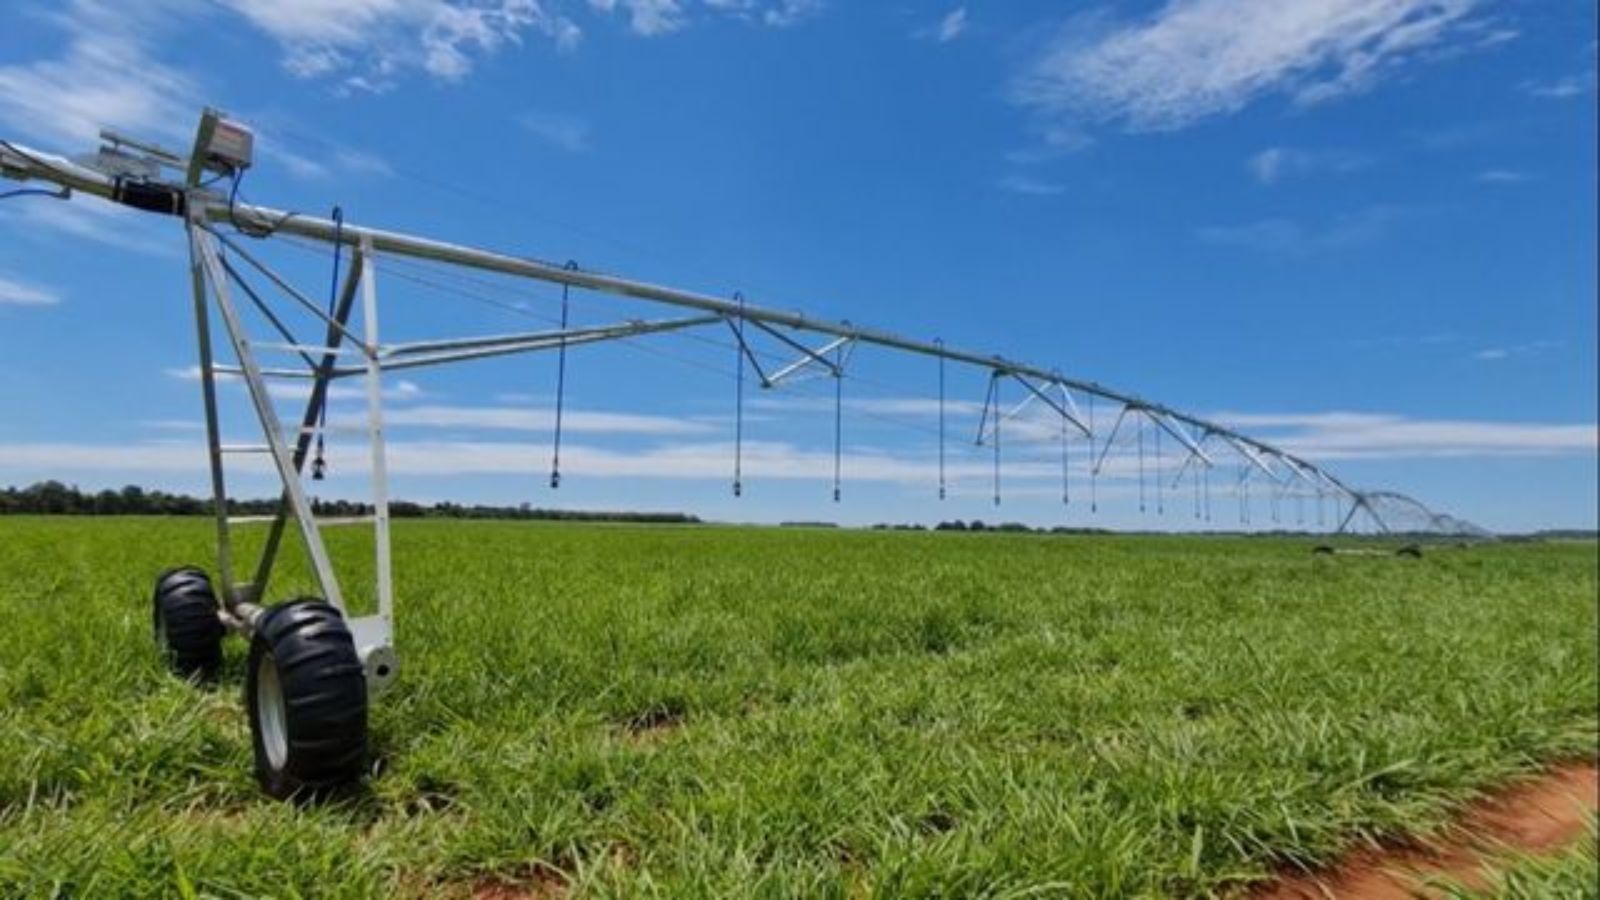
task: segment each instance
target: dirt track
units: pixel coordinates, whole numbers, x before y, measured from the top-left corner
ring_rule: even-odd
[[[1394,900],[1443,895],[1426,887],[1429,879],[1445,879],[1470,888],[1486,888],[1496,859],[1508,853],[1542,855],[1562,849],[1585,837],[1589,817],[1600,807],[1600,770],[1593,761],[1565,765],[1491,795],[1470,808],[1457,824],[1439,837],[1420,845],[1358,852],[1331,869],[1316,874],[1287,876],[1250,894],[1253,900]]]

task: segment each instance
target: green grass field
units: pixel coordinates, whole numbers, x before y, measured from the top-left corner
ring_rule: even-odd
[[[0,519],[0,896],[466,896],[503,881],[554,896],[565,882],[579,895],[740,896],[1190,896],[1235,893],[1284,864],[1322,862],[1363,837],[1427,830],[1478,791],[1552,760],[1595,755],[1597,737],[1596,548],[1593,542],[1437,548],[1418,561],[1385,556],[1317,557],[1293,540],[898,533],[402,522],[395,531],[402,682],[373,707],[376,776],[365,795],[307,809],[262,799],[253,780],[241,692],[244,644],[232,640],[223,682],[204,689],[168,677],[150,641],[148,589],[163,566],[212,559],[210,523],[199,520]],[[291,565],[273,586],[277,599],[308,588],[303,566]],[[333,548],[360,568],[361,537],[339,530]]]

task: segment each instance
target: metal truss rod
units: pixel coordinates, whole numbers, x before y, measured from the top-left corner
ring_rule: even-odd
[[[386,371],[416,368],[568,347],[678,330],[712,323],[721,320],[717,315],[676,319],[633,322],[620,325],[558,332],[549,332],[522,340],[478,348],[423,354],[385,362],[381,366]],[[365,374],[365,368],[343,367],[333,371],[334,378]]]
[[[1069,422],[1087,436],[1090,433],[1087,426],[1076,416],[1066,408],[1066,405],[1055,400],[1026,378],[1013,372],[1011,377],[1026,388],[1033,397],[1044,403],[1060,415],[1062,419]],[[1013,410],[1012,416],[1021,410]],[[1064,391],[1066,386],[1061,385]]]
[[[341,610],[345,609],[341,592],[323,541],[314,520],[310,503],[300,482],[300,474],[279,430],[279,420],[265,382],[258,369],[240,318],[229,296],[226,275],[222,270],[216,249],[210,242],[210,234],[192,228],[190,236],[203,265],[217,307],[222,315],[227,333],[244,374],[250,397],[267,440],[272,446],[272,456],[296,519],[300,526],[306,549],[324,596],[330,604]]]
[[[332,316],[319,305],[308,298],[274,271],[241,247],[238,242],[231,240],[226,234],[208,226],[205,230],[220,241],[232,252],[244,260],[288,296],[325,323],[331,329],[335,329],[354,344],[364,346],[360,340],[346,329],[345,325]]]
[[[1092,470],[1092,474],[1097,476],[1101,471],[1106,457],[1130,408],[1125,404],[1119,412],[1112,428],[1106,439],[1101,452]]]
[[[512,347],[549,342],[557,345],[564,340],[570,342],[578,339],[613,336],[622,337],[636,333],[628,330],[643,327],[660,327],[671,323],[684,328],[714,323],[721,319],[717,316],[701,316],[679,319],[654,321],[632,320],[617,324],[576,329],[548,330],[466,338],[393,344],[382,347],[378,354],[387,369],[404,357],[450,351]]]
[[[819,364],[827,368],[836,377],[842,374],[842,364],[823,358],[830,353],[842,356],[844,348],[853,342],[852,338],[840,337],[815,350],[806,350],[803,357],[774,373],[767,380],[765,387],[775,387],[791,376],[814,364]]]
[[[353,311],[357,290],[364,276],[366,260],[362,253],[353,254],[351,266],[335,304],[333,319],[326,330],[324,352],[316,369],[317,375],[303,413],[293,453],[293,466],[297,473],[303,470],[327,400],[327,394],[331,381],[331,371],[343,348],[341,344],[348,333],[344,327]],[[259,560],[253,584],[258,597],[263,595],[275,561],[290,508],[291,499],[286,491],[281,497]]]
[[[272,349],[288,346],[298,348],[291,351],[302,359],[308,367],[315,368],[315,363],[308,352],[299,346],[299,341],[288,327],[255,290],[229,262],[225,256],[218,256],[223,269],[261,314],[285,340],[288,344],[275,344]],[[255,346],[259,348],[263,346],[259,341]]]
[[[1255,452],[1255,448],[1238,440],[1236,436],[1225,434],[1220,436],[1237,451],[1246,461],[1266,475],[1269,482],[1275,484],[1278,479],[1277,473]],[[1241,480],[1248,475],[1241,475]]]

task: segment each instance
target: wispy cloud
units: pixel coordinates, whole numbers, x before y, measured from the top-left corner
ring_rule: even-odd
[[[573,47],[582,35],[577,25],[567,17],[549,10],[541,0],[495,0],[471,3],[460,0],[350,0],[344,3],[327,0],[220,0],[225,5],[277,41],[283,49],[283,65],[290,73],[303,78],[338,77],[349,88],[378,91],[392,87],[397,76],[408,70],[419,70],[444,81],[458,81],[470,73],[477,59],[522,42],[525,32],[545,37],[561,47]]]
[[[191,138],[197,108],[218,98],[207,95],[197,76],[162,59],[161,50],[186,21],[193,27],[204,27],[211,8],[189,0],[160,0],[132,5],[95,0],[72,0],[47,18],[67,37],[61,53],[22,63],[0,65],[0,123],[26,136],[80,151],[92,148],[104,126],[181,148]],[[249,119],[258,136],[258,152],[298,178],[324,178],[336,175],[388,175],[389,164],[374,154],[325,139],[316,140],[315,156],[290,149],[297,143],[284,137],[282,115],[264,112]],[[115,245],[129,246],[128,230],[119,225],[109,230],[99,226],[112,212],[78,212],[76,203],[52,208],[33,205],[42,226]],[[339,4],[328,4],[336,12],[345,8]]]
[[[1513,185],[1525,183],[1531,178],[1527,173],[1515,170],[1505,169],[1490,169],[1478,173],[1474,178],[1479,183],[1495,185]]]
[[[1462,336],[1454,332],[1432,332],[1418,335],[1389,335],[1378,337],[1363,338],[1350,341],[1350,346],[1359,347],[1401,347],[1438,346],[1456,343],[1462,341]]]
[[[622,12],[626,14],[631,32],[643,36],[659,36],[686,28],[694,18],[693,5],[698,5],[710,12],[755,24],[781,28],[795,24],[817,13],[823,6],[822,0],[701,0],[700,4],[693,4],[687,0],[588,0],[589,6],[602,13]]]
[[[542,432],[552,431],[556,422],[554,412],[549,409],[510,407],[471,407],[424,405],[386,411],[384,420],[388,426],[402,427],[468,430]],[[686,419],[659,415],[568,409],[562,413],[562,430],[579,433],[651,435],[660,436],[705,434],[717,430],[707,424]],[[365,421],[361,416],[350,416],[347,423],[341,418],[341,424],[359,424]]]
[[[1296,453],[1315,460],[1576,455],[1595,454],[1597,447],[1596,423],[1542,423],[1419,419],[1393,414],[1343,412],[1256,414],[1220,412],[1216,419],[1243,429],[1250,429]]]
[[[1271,440],[1289,451],[1317,461],[1464,458],[1592,456],[1600,449],[1600,431],[1595,423],[1540,423],[1417,419],[1399,415],[1346,412],[1249,414],[1223,412],[1213,417]],[[0,472],[31,478],[101,472],[123,477],[137,473],[192,473],[203,467],[204,447],[192,441],[154,440],[140,443],[0,442]],[[721,481],[730,477],[734,446],[728,441],[681,441],[628,449],[572,442],[563,448],[564,471],[571,477],[602,479],[665,479],[685,481]],[[551,447],[542,442],[451,440],[392,440],[388,452],[390,473],[399,476],[488,475],[526,476],[545,472]],[[834,460],[831,448],[808,448],[784,442],[745,441],[741,454],[746,481],[825,481],[831,478]],[[846,481],[926,486],[938,480],[937,459],[925,451],[850,446],[843,460]],[[1059,461],[1022,455],[1009,458],[1003,466],[1008,497],[1033,489],[1058,490],[1061,474]],[[1101,472],[1102,485],[1127,485],[1139,477],[1140,467],[1127,439],[1121,441]],[[980,457],[948,460],[944,473],[953,486],[986,484],[992,475],[991,462]],[[363,477],[371,460],[364,448],[350,442],[336,442],[327,455],[335,473]],[[239,462],[242,471],[267,475],[268,461],[250,457]],[[1024,448],[1013,446],[1012,454],[1025,454]]]
[[[28,306],[33,307],[57,305],[62,297],[56,290],[40,285],[0,275],[0,306]]]
[[[0,204],[0,221],[12,225],[18,234],[44,241],[57,240],[62,237],[92,242],[118,250],[161,257],[174,257],[182,255],[183,245],[176,231],[170,230],[171,223],[91,196],[81,195],[67,202],[42,198],[31,198],[26,202]]]
[[[1539,340],[1524,343],[1484,348],[1474,353],[1473,358],[1480,361],[1493,362],[1518,357],[1537,355],[1562,346],[1562,342],[1553,340]]]
[[[1339,217],[1325,224],[1308,225],[1292,219],[1277,217],[1239,225],[1203,227],[1196,232],[1198,239],[1209,244],[1244,248],[1258,251],[1301,256],[1341,250],[1372,243],[1381,238],[1395,221],[1407,215],[1408,211],[1395,206],[1374,206],[1366,209]]]
[[[309,381],[292,383],[272,380],[268,385],[268,392],[275,400],[286,403],[303,405],[309,397],[310,391]],[[404,402],[421,400],[429,395],[417,383],[406,379],[391,380],[383,389],[383,398],[391,402]],[[334,384],[328,388],[326,395],[329,401],[366,401],[367,395],[365,387]],[[196,382],[200,380],[201,368],[197,365],[165,369],[166,376],[184,381]],[[216,382],[238,386],[242,390],[245,384],[239,376],[228,373],[217,373]]]
[[[1337,149],[1313,149],[1289,147],[1268,147],[1247,159],[1247,167],[1259,182],[1265,185],[1272,185],[1286,179],[1305,176],[1320,172],[1344,174],[1367,168],[1371,163],[1370,156],[1352,151]]]
[[[587,122],[572,116],[537,112],[526,112],[517,117],[517,124],[526,131],[552,147],[571,153],[578,153],[588,149],[590,128]]]
[[[1592,70],[1548,80],[1531,80],[1523,82],[1522,89],[1531,96],[1544,99],[1568,99],[1594,92],[1596,88],[1596,71]]]
[[[1421,51],[1451,42],[1478,0],[1301,0],[1279,3],[1250,0],[1170,0],[1152,14],[1136,21],[1114,20],[1106,11],[1077,17],[1057,33],[1016,79],[1014,100],[1050,119],[1110,123],[1136,132],[1180,129],[1209,117],[1233,113],[1265,96],[1284,95],[1302,107],[1368,89],[1422,55]]]
[[[100,128],[110,126],[158,138],[179,138],[192,123],[197,85],[186,73],[158,61],[150,52],[156,36],[164,30],[166,18],[183,10],[185,4],[163,0],[138,6],[98,0],[72,0],[49,17],[66,35],[65,47],[59,55],[0,65],[0,121],[24,135],[49,142],[81,145],[97,139]]]
[[[913,37],[924,40],[931,40],[941,43],[948,43],[960,37],[969,28],[967,7],[963,6],[952,10],[935,23],[918,29],[913,33]]]
[[[997,183],[1002,190],[1021,195],[1042,197],[1059,195],[1065,190],[1064,186],[1057,183],[1020,175],[1013,174],[1001,178]]]

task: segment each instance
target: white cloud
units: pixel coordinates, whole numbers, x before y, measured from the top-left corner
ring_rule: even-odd
[[[1059,122],[1046,123],[1034,122],[1031,126],[1035,143],[1031,146],[1005,153],[1005,160],[1015,165],[1033,165],[1047,162],[1089,148],[1095,141],[1083,130],[1073,125]]]
[[[0,66],[0,123],[26,136],[76,152],[90,151],[98,142],[99,131],[106,126],[182,150],[191,139],[199,107],[220,98],[206,95],[197,77],[160,59],[158,51],[187,21],[191,30],[207,27],[208,7],[191,0],[161,0],[135,5],[113,5],[102,0],[73,0],[47,19],[66,34],[65,49],[57,56]],[[258,134],[257,151],[299,178],[322,178],[334,175],[390,175],[388,164],[375,155],[330,141],[317,139],[316,158],[288,149],[293,143],[279,134],[280,115],[264,114],[258,118],[246,117]],[[34,203],[29,212],[37,225],[139,251],[150,251],[149,242],[120,222],[107,228],[109,217],[130,211],[106,205],[91,209],[77,202],[50,207]]]
[[[627,15],[630,31],[641,36],[658,36],[678,31],[690,25],[696,12],[702,9],[713,14],[727,16],[750,23],[778,28],[791,26],[817,13],[823,6],[822,0],[588,0],[588,5],[604,15],[620,11]]]
[[[820,12],[823,6],[823,0],[780,0],[761,12],[761,20],[763,24],[773,27],[788,27]],[[709,0],[710,5],[717,5]]]
[[[571,153],[578,153],[588,149],[590,127],[586,122],[571,116],[534,112],[526,112],[517,117],[518,124],[526,131],[553,147]]]
[[[609,13],[618,8],[625,10],[628,15],[631,30],[640,35],[653,36],[676,31],[685,24],[685,14],[679,0],[589,0],[591,6],[600,12]]]
[[[1333,149],[1311,149],[1288,147],[1269,147],[1247,159],[1247,167],[1261,184],[1271,185],[1290,177],[1300,177],[1321,171],[1342,174],[1357,171],[1370,165],[1370,158],[1352,151]]]
[[[912,34],[914,38],[933,40],[939,43],[948,43],[960,37],[968,28],[968,15],[966,7],[962,6],[955,9],[944,16],[936,23],[919,29]]]
[[[58,304],[61,298],[58,292],[50,288],[0,275],[0,306],[46,306]]]
[[[554,428],[555,416],[553,410],[510,407],[464,407],[427,405],[385,411],[385,423],[390,426],[403,427],[548,432]],[[629,434],[666,436],[707,433],[716,430],[705,424],[666,416],[567,409],[562,413],[563,430],[578,433]],[[363,416],[340,417],[339,424],[359,425],[365,421]]]
[[[1397,207],[1379,205],[1338,217],[1326,224],[1308,225],[1286,218],[1270,218],[1240,225],[1203,227],[1195,233],[1202,242],[1266,252],[1302,256],[1346,249],[1371,243],[1381,238],[1395,221],[1405,216],[1407,211]]]
[[[470,72],[478,57],[491,55],[508,45],[520,44],[525,31],[544,36],[565,49],[575,45],[582,33],[572,20],[547,10],[541,0],[221,0],[227,6],[279,42],[284,51],[283,65],[290,73],[303,78],[341,76],[348,88],[377,91],[389,89],[400,72],[416,68],[445,81],[460,80]]]
[[[1600,448],[1600,432],[1595,423],[1534,423],[1416,419],[1398,415],[1344,412],[1261,414],[1221,413],[1213,418],[1256,433],[1288,451],[1316,461],[1460,458],[1591,456]],[[194,473],[204,468],[204,448],[193,441],[151,441],[140,443],[0,442],[0,470],[26,479],[85,473]],[[730,477],[734,447],[727,441],[666,443],[636,450],[570,443],[563,448],[563,469],[570,477],[723,481]],[[551,447],[541,442],[391,440],[388,455],[391,474],[406,476],[543,474]],[[938,459],[926,451],[847,447],[843,468],[846,481],[924,486],[937,482]],[[829,480],[833,471],[832,449],[810,449],[783,442],[745,441],[742,468],[747,480]],[[1031,487],[1056,491],[1061,481],[1059,461],[1013,445],[1002,465],[1006,496],[1019,496]],[[1140,470],[1127,433],[1099,476],[1103,491],[1134,482]],[[992,475],[991,462],[981,454],[948,460],[944,471],[950,484],[986,485]],[[371,459],[360,444],[341,440],[327,454],[333,470],[344,475],[364,476]],[[256,456],[234,461],[244,472],[268,474],[269,462]],[[1183,453],[1171,444],[1163,472],[1173,475]],[[1083,490],[1083,457],[1075,456],[1072,479],[1077,490]],[[1210,449],[1220,464],[1231,464],[1217,442]],[[1157,463],[1147,455],[1146,472]]]
[[[941,21],[937,34],[937,39],[942,43],[946,43],[955,39],[965,32],[968,26],[967,11],[965,7],[960,7],[949,14]]]
[[[297,379],[294,383],[276,380],[268,381],[268,392],[276,401],[303,406],[310,395],[310,381]],[[404,379],[389,381],[383,389],[383,398],[391,402],[403,402],[419,400],[429,395],[417,383]],[[367,401],[366,387],[346,384],[334,384],[328,388],[326,395],[329,401]],[[201,370],[197,364],[183,367],[166,369],[165,373],[170,377],[189,382],[199,382]],[[240,376],[225,372],[216,374],[217,383],[237,384],[242,390],[244,383]]]
[[[1498,361],[1516,357],[1537,355],[1562,346],[1562,342],[1550,340],[1541,340],[1524,343],[1487,348],[1480,350],[1473,354],[1473,358],[1482,361]]]
[[[61,237],[92,242],[119,250],[161,257],[178,257],[184,253],[184,244],[180,233],[168,217],[153,216],[81,193],[69,201],[30,197],[29,201],[0,204],[0,222],[5,222],[19,234],[47,241]]]
[[[1530,456],[1594,454],[1598,448],[1596,423],[1539,423],[1417,419],[1399,415],[1345,412],[1270,414],[1222,413],[1215,416],[1218,421],[1243,429],[1312,460]]]
[[[1133,131],[1173,130],[1212,116],[1232,114],[1265,95],[1286,95],[1303,106],[1367,89],[1425,49],[1449,41],[1479,0],[1297,0],[1288,3],[1253,0],[1169,0],[1156,13],[1135,22],[1110,22],[1105,15],[1080,17],[1054,37],[1016,81],[1015,100],[1048,118],[1115,123]]]
[[[1479,173],[1474,179],[1480,183],[1499,185],[1511,185],[1524,183],[1530,180],[1530,176],[1522,171],[1504,169],[1489,169]]]
[[[1593,92],[1596,87],[1596,72],[1590,71],[1566,76],[1551,80],[1532,80],[1523,83],[1522,87],[1531,96],[1546,99],[1568,99]]]
[[[1060,184],[1020,175],[1009,175],[1000,179],[997,183],[1000,188],[1008,192],[1030,196],[1053,196],[1061,194],[1066,188]]]
[[[425,405],[391,406],[384,410],[385,425],[394,427],[497,431],[549,432],[554,428],[554,411],[549,408],[531,408],[522,404],[499,406],[453,406],[434,403]],[[579,433],[684,436],[709,433],[717,430],[706,423],[668,416],[576,409],[563,411],[563,430]],[[280,413],[302,409],[309,395],[309,383],[272,381],[267,386],[272,397],[289,408],[279,408]],[[384,398],[391,403],[414,403],[430,395],[414,382],[404,379],[388,381],[384,389]],[[365,385],[335,384],[327,390],[330,403],[352,402],[364,404],[367,398]],[[365,406],[357,410],[330,412],[329,424],[338,428],[365,428]],[[195,365],[165,370],[168,376],[188,382],[199,381],[200,369]],[[219,374],[218,381],[243,386],[242,380],[230,374]]]
[[[58,56],[0,66],[0,121],[26,136],[89,150],[102,127],[108,126],[160,139],[181,139],[193,126],[198,91],[195,82],[185,73],[154,59],[148,50],[165,17],[187,12],[188,3],[160,2],[133,6],[96,0],[74,0],[50,17],[66,34],[66,49]]]

